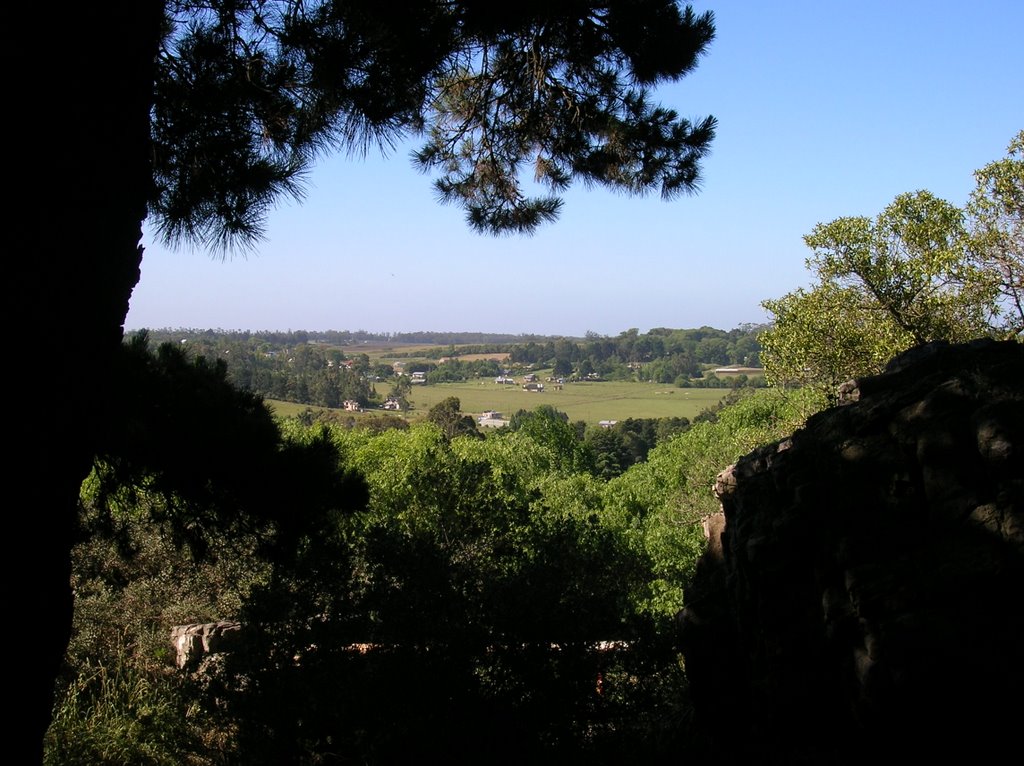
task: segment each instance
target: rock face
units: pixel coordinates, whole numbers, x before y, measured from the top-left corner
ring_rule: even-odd
[[[846,383],[841,393],[844,404],[815,416],[790,439],[756,450],[722,473],[715,484],[724,514],[705,523],[711,544],[699,564],[681,616],[683,648],[698,724],[707,734],[713,759],[720,763],[853,764],[899,756],[943,762],[965,756],[976,763],[1017,750],[1024,713],[1024,346],[1015,342],[977,341],[969,344],[921,346],[893,360],[883,374]]]
[[[207,655],[228,651],[236,647],[242,630],[241,624],[233,621],[219,621],[211,623],[199,623],[175,626],[171,630],[171,640],[176,652],[176,664],[178,668],[194,670]]]

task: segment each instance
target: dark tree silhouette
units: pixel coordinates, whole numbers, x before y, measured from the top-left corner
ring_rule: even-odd
[[[3,123],[11,170],[5,209],[13,314],[49,354],[51,372],[33,381],[31,415],[17,417],[8,465],[15,500],[9,534],[11,613],[32,629],[32,638],[22,642],[22,673],[14,691],[22,719],[11,722],[27,763],[38,762],[52,702],[52,687],[70,629],[69,551],[80,483],[89,470],[113,410],[114,380],[128,302],[140,275],[142,222],[147,217],[170,242],[193,240],[220,247],[249,246],[259,237],[264,214],[278,196],[300,192],[302,174],[323,151],[364,149],[418,131],[426,138],[418,165],[440,174],[435,184],[442,200],[464,205],[470,226],[485,232],[527,232],[556,217],[560,203],[555,195],[576,179],[636,194],[658,189],[664,198],[697,189],[700,160],[714,135],[713,117],[692,123],[652,103],[647,88],[690,72],[714,35],[713,21],[665,0],[546,1],[420,0],[395,7],[372,0],[323,1],[273,0],[117,0],[80,6],[20,3],[8,10],[3,48],[9,116]],[[523,185],[530,173],[547,193],[532,197]]]
[[[642,0],[494,3],[490,0],[420,1],[402,4],[402,12],[376,0],[301,3],[291,0],[207,3],[168,3],[169,22],[158,60],[153,128],[156,195],[150,210],[167,239],[203,240],[222,245],[244,244],[259,235],[265,211],[281,194],[300,195],[302,174],[320,153],[331,150],[363,151],[375,144],[386,146],[412,131],[426,138],[415,159],[422,170],[441,173],[434,186],[441,200],[463,205],[471,227],[488,232],[530,231],[557,216],[561,201],[554,195],[577,180],[635,194],[657,189],[666,198],[697,189],[700,160],[708,150],[715,124],[710,116],[693,123],[651,102],[648,86],[677,78],[693,69],[715,32],[710,14],[699,16],[665,0]],[[530,197],[522,182],[526,171],[546,194]]]
[[[448,439],[458,436],[468,436],[481,439],[483,435],[478,429],[472,416],[463,414],[460,409],[461,403],[458,397],[448,397],[431,407],[427,415],[427,420],[437,425]]]

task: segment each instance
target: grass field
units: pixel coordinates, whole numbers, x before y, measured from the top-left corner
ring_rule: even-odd
[[[414,408],[404,414],[410,420],[422,419],[433,405],[450,396],[459,397],[462,412],[476,416],[487,410],[497,410],[507,418],[520,409],[531,410],[545,403],[567,413],[571,421],[582,420],[593,425],[603,420],[623,420],[630,418],[694,417],[703,410],[716,404],[728,393],[729,389],[682,389],[663,384],[628,382],[591,382],[567,383],[562,390],[556,390],[548,383],[543,392],[528,392],[517,386],[496,384],[490,380],[413,387],[408,397]],[[306,405],[274,401],[267,401],[280,416],[294,415],[306,409]]]

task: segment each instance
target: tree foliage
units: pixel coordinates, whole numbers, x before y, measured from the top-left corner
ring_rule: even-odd
[[[608,426],[588,426],[585,433],[585,442],[594,454],[594,471],[597,476],[607,479],[620,475],[632,466],[645,462],[650,450],[659,443],[687,430],[690,424],[689,419],[683,417],[653,419],[627,419]]]
[[[522,432],[534,441],[550,450],[553,460],[553,466],[566,473],[589,472],[593,465],[593,453],[587,444],[582,441],[582,434],[570,423],[567,415],[550,405],[541,405],[530,411],[520,410],[513,414],[507,427],[510,432]]]
[[[815,227],[804,239],[813,252],[806,262],[816,281],[811,287],[762,304],[774,315],[773,325],[760,335],[767,378],[776,383],[793,382],[818,385],[833,396],[837,385],[850,377],[879,372],[891,356],[916,344],[939,340],[957,342],[988,335],[1019,335],[1022,327],[1021,281],[1024,180],[1020,156],[1024,140],[1018,135],[1007,158],[976,172],[977,187],[966,209],[961,209],[923,190],[900,195],[876,217],[844,217]]]
[[[721,509],[713,493],[714,479],[720,471],[757,446],[781,439],[800,427],[811,414],[822,408],[824,402],[816,390],[807,388],[795,391],[783,391],[776,389],[738,392],[734,402],[718,412],[716,418],[693,424],[690,428],[657,445],[649,452],[647,461],[636,465],[607,483],[603,504],[604,513],[609,522],[623,525],[639,538],[641,547],[654,561],[654,574],[645,608],[656,614],[673,615],[682,607],[683,588],[706,544],[700,525],[700,519]]]
[[[9,28],[32,31],[12,36],[4,50],[12,66],[37,59],[43,45],[48,63],[12,80],[11,101],[22,105],[26,119],[9,123],[15,152],[12,176],[20,190],[11,209],[12,252],[35,254],[19,260],[11,283],[47,286],[50,302],[22,290],[15,311],[46,338],[59,337],[66,316],[76,316],[76,333],[65,334],[61,357],[77,378],[73,387],[57,375],[39,386],[49,414],[18,427],[14,472],[36,489],[40,511],[24,522],[25,575],[39,586],[14,608],[40,630],[27,653],[26,672],[17,694],[26,720],[13,726],[26,741],[26,762],[36,761],[71,620],[70,550],[79,486],[116,429],[120,345],[131,292],[139,280],[144,218],[168,240],[228,247],[252,244],[276,198],[299,194],[304,172],[327,150],[362,151],[375,142],[387,148],[407,133],[424,132],[442,184],[452,184],[473,225],[488,231],[528,231],[555,213],[552,198],[525,193],[517,175],[527,162],[552,169],[544,175],[562,189],[561,174],[631,192],[658,188],[666,195],[697,187],[698,166],[715,130],[712,118],[689,122],[650,103],[648,89],[690,71],[714,34],[711,15],[697,16],[665,0],[627,0],[568,4],[422,0],[397,7],[368,0],[209,0],[142,0],[91,6],[86,13],[59,13],[38,4],[19,4]],[[38,201],[52,198],[59,179],[63,226],[52,227],[53,208]],[[324,460],[327,451],[309,446],[309,466]],[[69,71],[91,86],[62,87]],[[520,110],[533,100],[545,106],[532,112]],[[188,461],[165,452],[181,468]]]
[[[670,683],[680,681],[671,640],[656,633],[654,620],[637,608],[646,592],[650,561],[621,528],[604,522],[597,509],[565,503],[545,488],[573,478],[550,473],[548,449],[519,431],[507,439],[447,438],[435,424],[424,422],[402,432],[332,431],[341,461],[365,474],[370,497],[366,512],[337,519],[336,533],[308,541],[295,564],[248,601],[247,620],[266,626],[254,653],[229,660],[227,682],[243,748],[278,763],[326,756],[327,752],[370,764],[429,760],[438,753],[455,762],[572,762],[585,757],[596,762],[620,762],[622,746],[648,747],[635,722],[643,707],[671,706]],[[566,492],[598,502],[599,494],[585,475]],[[630,643],[599,650],[601,641]]]
[[[660,762],[670,755],[685,681],[676,651],[673,616],[702,545],[697,519],[712,503],[712,476],[740,453],[798,424],[810,391],[759,393],[719,412],[717,419],[687,430],[683,420],[660,432],[653,421],[627,421],[615,432],[630,450],[649,451],[649,461],[624,468],[612,482],[599,479],[578,430],[550,406],[518,414],[517,427],[480,438],[442,430],[460,417],[457,400],[446,401],[434,421],[379,432],[272,421],[258,399],[229,384],[223,368],[168,345],[153,354],[139,338],[127,348],[139,395],[126,400],[132,412],[130,433],[110,441],[106,460],[83,490],[82,542],[75,550],[76,623],[66,686],[49,750],[54,764],[92,756],[96,733],[117,725],[125,753],[152,747],[161,759],[188,754],[191,762],[315,762],[336,758],[367,763],[407,763],[443,753],[459,762]],[[245,626],[243,650],[215,656],[193,675],[167,682],[167,624],[239,618]],[[168,417],[183,422],[179,432],[162,424],[146,390],[181,390]],[[208,450],[234,452],[262,473],[258,483]],[[95,674],[95,665],[113,645],[122,649],[116,677]],[[152,703],[166,735],[131,720]],[[205,433],[182,412],[190,406],[215,432]],[[231,432],[237,417],[261,424],[257,431]],[[206,543],[182,548],[174,542],[181,531]],[[118,701],[138,689],[138,706]],[[139,440],[123,461],[117,452]],[[198,485],[179,477],[206,475]]]
[[[480,433],[472,416],[463,414],[460,408],[461,404],[458,397],[448,397],[432,407],[427,414],[427,420],[440,428],[447,438],[451,439],[457,436],[468,436],[474,438],[482,438],[484,434]]]
[[[1006,157],[987,165],[975,173],[976,186],[967,207],[971,236],[969,244],[974,268],[991,279],[999,296],[998,305],[1003,322],[1002,328],[1008,336],[1019,336],[1024,330],[1024,129],[1009,144]]]
[[[358,508],[366,497],[361,477],[341,471],[333,446],[323,438],[297,442],[285,440],[262,398],[229,383],[225,364],[191,356],[178,347],[166,343],[151,351],[144,333],[124,344],[120,360],[118,411],[108,424],[97,449],[98,508],[106,508],[108,521],[116,517],[110,504],[117,501],[117,493],[136,487],[161,495],[167,502],[143,506],[151,521],[164,523],[176,538],[198,548],[205,546],[208,531],[235,524],[272,522],[281,536],[299,535],[337,510]]]
[[[965,246],[964,211],[924,191],[900,195],[872,221],[864,217],[842,218],[818,226],[803,239],[813,252],[808,264],[821,281],[859,291],[865,308],[882,312],[916,344],[937,340],[959,341],[985,334],[990,328],[992,297],[987,284],[970,271]]]
[[[150,208],[160,231],[169,241],[201,241],[220,246],[243,245],[259,236],[267,208],[281,195],[300,196],[302,177],[316,157],[329,150],[365,151],[374,143],[386,149],[411,132],[426,137],[414,160],[423,171],[440,173],[434,184],[440,200],[463,205],[470,227],[490,233],[528,232],[557,217],[561,202],[557,196],[576,180],[638,195],[656,188],[665,199],[698,189],[701,162],[715,133],[715,118],[686,119],[652,101],[650,88],[692,72],[715,35],[712,13],[699,14],[668,0],[612,0],[566,4],[419,1],[405,4],[399,14],[390,5],[364,0],[305,2],[274,0],[239,3],[216,0],[208,4],[168,1],[164,36],[160,52],[153,125],[156,192]],[[532,195],[525,186],[529,176],[546,194]]]
[[[881,369],[891,356],[908,346],[911,339],[880,311],[863,311],[863,295],[857,290],[824,282],[811,290],[799,289],[780,299],[764,301],[763,305],[774,317],[775,326],[761,334],[761,356],[764,361],[766,378],[774,385],[811,385],[819,388],[833,401],[838,386],[854,376]]]
[[[509,358],[512,363],[555,366],[564,371],[567,366],[581,376],[594,371],[604,376],[632,376],[635,372],[645,378],[671,384],[681,377],[699,377],[702,365],[737,364],[755,366],[759,364],[757,335],[761,328],[754,325],[744,325],[728,331],[707,327],[688,329],[654,328],[644,334],[635,329],[627,330],[614,337],[603,337],[592,333],[582,341],[564,338],[532,341],[511,345]]]

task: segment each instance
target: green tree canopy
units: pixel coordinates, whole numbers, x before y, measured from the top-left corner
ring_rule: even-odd
[[[864,309],[883,313],[917,343],[939,340],[965,340],[989,332],[993,297],[986,283],[968,269],[963,210],[925,191],[900,195],[873,220],[863,217],[841,218],[826,224],[819,224],[804,240],[814,253],[807,263],[821,282],[851,289],[859,293]]]
[[[762,304],[774,315],[773,325],[760,335],[766,376],[775,383],[795,382],[820,386],[832,397],[838,384],[851,377],[879,372],[892,356],[916,344],[939,340],[959,342],[982,336],[1018,335],[1024,326],[1021,280],[1024,195],[1024,165],[1020,158],[1024,142],[1023,133],[1010,145],[1010,156],[975,173],[978,186],[965,210],[922,190],[900,195],[875,218],[846,217],[816,226],[804,240],[813,252],[806,262],[816,281],[811,287]]]
[[[470,436],[476,438],[482,438],[482,434],[478,430],[472,416],[463,414],[460,409],[461,403],[458,397],[448,397],[430,408],[427,415],[427,420],[438,426],[447,438],[451,439],[457,436]]]
[[[811,290],[798,289],[780,299],[763,301],[763,306],[774,316],[775,324],[761,335],[761,354],[767,379],[773,385],[811,385],[819,388],[833,402],[840,384],[859,374],[879,370],[896,353],[911,344],[911,338],[882,312],[864,310],[863,296],[859,291],[826,281]]]
[[[975,173],[976,187],[967,206],[967,211],[971,235],[970,245],[972,258],[972,266],[991,279],[999,296],[998,304],[1002,321],[1002,327],[1008,336],[1019,336],[1024,330],[1024,129],[1009,144],[1006,158],[987,164]]]
[[[558,469],[566,473],[581,472],[589,472],[593,466],[593,454],[589,446],[582,442],[573,425],[569,423],[568,416],[550,405],[540,405],[531,411],[519,410],[512,417],[507,428],[510,433],[522,433],[549,450]]]

